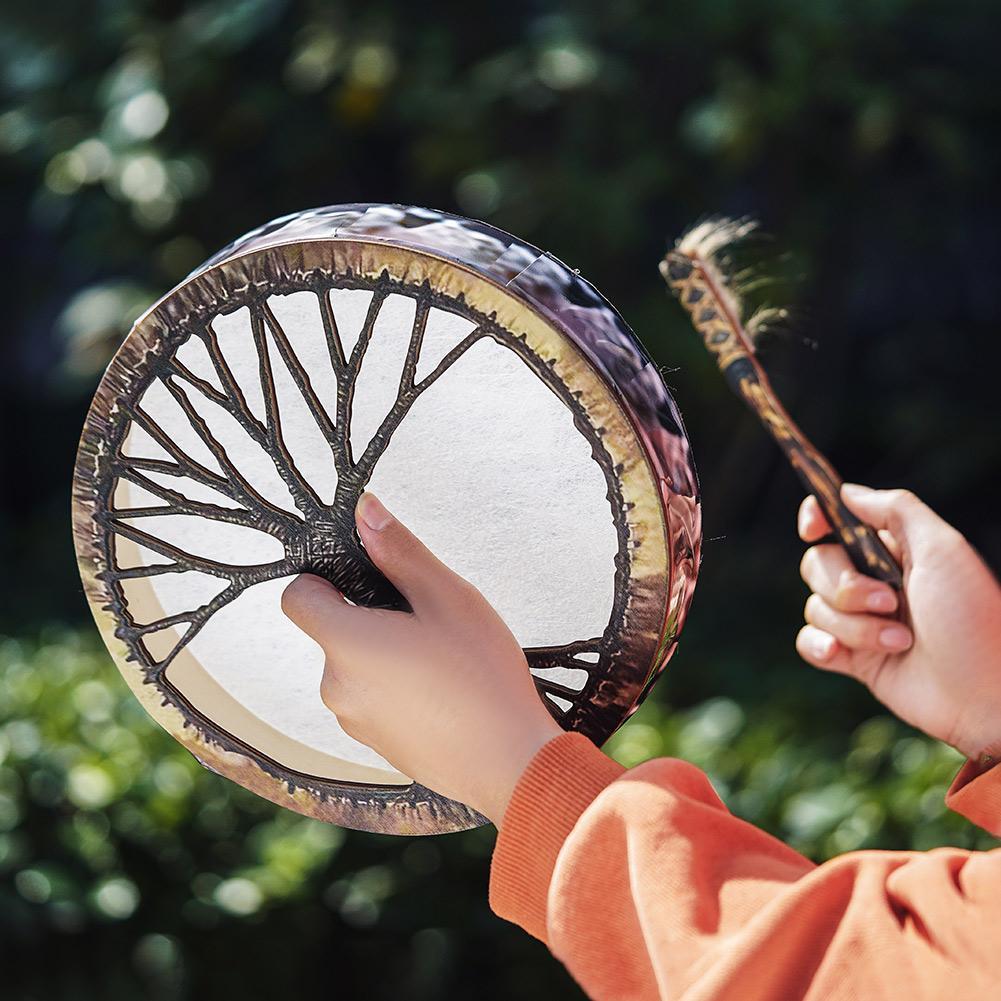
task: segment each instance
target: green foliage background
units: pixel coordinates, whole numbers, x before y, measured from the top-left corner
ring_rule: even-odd
[[[320,996],[399,998],[580,996],[541,946],[489,915],[485,899],[491,832],[406,841],[336,830],[279,810],[207,772],[149,722],[125,690],[89,623],[72,561],[67,498],[76,437],[100,369],[136,314],[218,247],[268,218],[313,205],[360,200],[412,201],[486,218],[578,266],[615,302],[665,369],[687,419],[705,491],[706,557],[690,620],[672,666],[652,698],[609,747],[627,765],[657,754],[679,754],[706,768],[733,810],[819,859],[854,849],[993,844],[941,803],[959,757],[889,718],[858,686],[802,667],[791,648],[804,600],[793,524],[799,489],[772,446],[730,396],[663,289],[654,267],[668,240],[701,214],[754,212],[776,236],[772,299],[796,305],[792,334],[769,355],[789,407],[847,476],[880,485],[909,485],[966,532],[996,569],[1001,563],[998,403],[999,62],[994,52],[1001,14],[988,4],[907,0],[707,0],[703,3],[505,4],[300,3],[265,0],[8,4],[0,8],[0,173],[5,198],[0,266],[6,320],[0,328],[0,896],[0,945],[5,999],[86,999]]]

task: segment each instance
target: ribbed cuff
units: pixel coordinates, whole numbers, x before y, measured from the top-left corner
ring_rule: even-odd
[[[976,760],[967,761],[955,778],[946,795],[947,806],[997,837],[1001,837],[1001,766],[998,752],[993,749],[991,753],[984,753]]]
[[[601,791],[625,771],[579,733],[566,733],[548,742],[534,757],[518,782],[504,816],[493,854],[490,879],[490,906],[497,915],[519,925],[539,940],[546,941],[547,896],[557,857],[565,841],[582,813]]]

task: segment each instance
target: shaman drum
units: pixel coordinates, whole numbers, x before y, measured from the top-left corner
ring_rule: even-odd
[[[609,302],[564,264],[490,226],[432,211],[389,205],[346,205],[308,211],[267,224],[218,253],[140,318],[106,371],[86,420],[75,471],[73,519],[80,569],[93,614],[123,676],[152,717],[211,769],[282,806],[347,827],[399,834],[428,834],[464,829],[484,822],[476,812],[418,785],[343,731],[318,697],[323,655],[280,611],[280,595],[291,577],[305,570],[326,576],[354,603],[404,609],[405,601],[368,560],[354,530],[353,511],[360,492],[369,487],[450,567],[477,585],[523,644],[540,696],[561,724],[601,744],[639,704],[673,651],[695,584],[701,539],[697,481],[680,415],[657,370]]]

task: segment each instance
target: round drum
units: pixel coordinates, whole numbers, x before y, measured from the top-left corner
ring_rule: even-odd
[[[699,565],[700,525],[697,482],[681,418],[655,366],[607,300],[563,263],[489,226],[433,211],[389,205],[349,205],[314,210],[277,220],[228,246],[142,315],[107,369],[86,419],[75,472],[73,521],[80,569],[93,613],[121,673],[150,714],[208,767],[282,806],[348,827],[399,834],[430,834],[467,828],[484,822],[474,811],[420,786],[342,731],[319,697],[323,653],[280,612],[281,591],[303,570],[327,577],[354,603],[407,610],[402,597],[368,560],[354,530],[353,511],[362,490],[370,489],[448,565],[479,587],[523,645],[541,697],[562,725],[602,743],[638,705],[671,655],[687,610]]]

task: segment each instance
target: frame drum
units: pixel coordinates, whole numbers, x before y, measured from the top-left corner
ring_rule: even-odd
[[[122,675],[153,718],[211,769],[282,806],[346,827],[397,834],[430,834],[475,827],[484,817],[417,784],[342,731],[318,696],[324,656],[280,611],[280,593],[303,570],[326,576],[354,603],[405,610],[405,601],[368,560],[354,530],[353,511],[361,491],[370,489],[449,566],[475,584],[504,618],[524,648],[540,695],[560,724],[601,744],[636,708],[672,654],[695,585],[701,536],[697,481],[680,415],[657,370],[621,318],[593,287],[559,261],[485,224],[413,207],[351,204],[307,211],[269,223],[218,253],[138,319],[100,383],[85,424],[75,472],[73,520],[79,566],[93,614]]]

